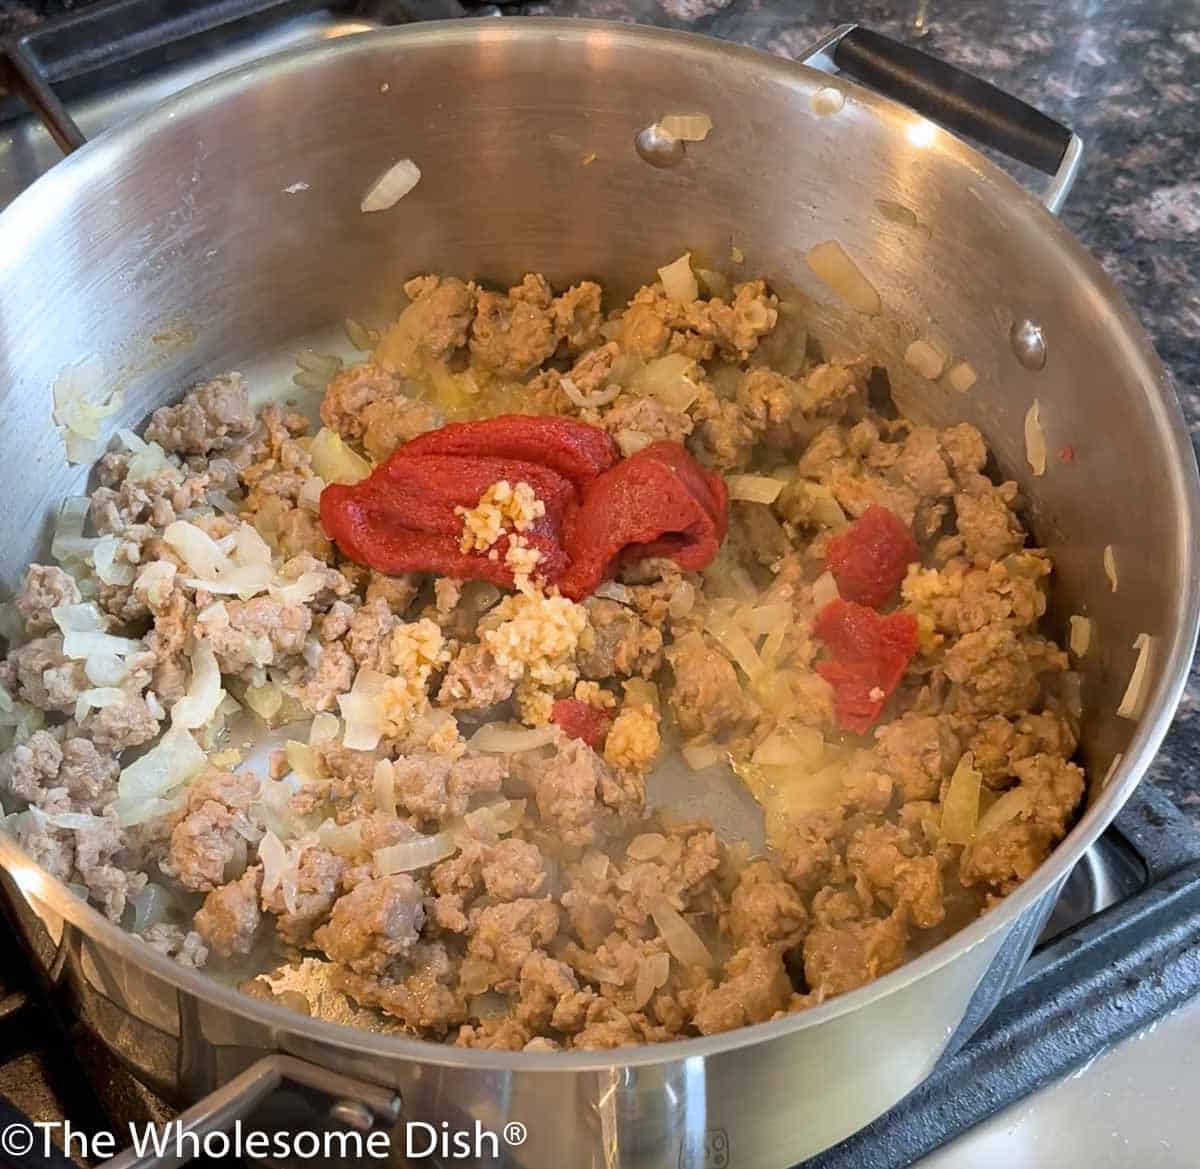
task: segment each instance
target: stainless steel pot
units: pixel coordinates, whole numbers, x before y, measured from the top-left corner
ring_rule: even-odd
[[[553,1055],[460,1050],[356,1031],[258,1002],[157,956],[79,901],[2,837],[0,854],[24,927],[69,1006],[146,1081],[184,1105],[228,1084],[188,1116],[201,1127],[224,1122],[285,1075],[388,1112],[396,1091],[408,1120],[526,1124],[528,1140],[501,1152],[506,1166],[709,1166],[778,1169],[827,1147],[890,1107],[989,1011],[1023,961],[1066,874],[1137,784],[1169,724],[1191,657],[1197,625],[1197,480],[1191,449],[1173,394],[1142,330],[1101,271],[1043,206],[979,154],[911,110],[806,66],[699,38],[626,26],[524,20],[434,25],[373,34],[275,58],[197,87],[76,152],[0,215],[0,409],[4,474],[0,574],[8,587],[41,552],[55,500],[82,487],[82,472],[67,466],[50,415],[50,387],[63,364],[94,352],[105,357],[127,391],[119,425],[134,426],[193,379],[283,351],[344,316],[373,322],[397,305],[403,278],[431,269],[503,282],[537,269],[559,284],[588,275],[622,293],[684,248],[722,267],[736,243],[750,271],[789,291],[826,347],[886,357],[901,404],[933,421],[967,419],[983,428],[1005,473],[1021,482],[1038,539],[1056,557],[1056,613],[1092,616],[1098,645],[1083,661],[1087,710],[1083,754],[1095,781],[1087,814],[1046,865],[1002,905],[926,955],[873,984],[801,1015],[731,1033],[646,1049]],[[879,291],[885,311],[870,318],[846,310],[805,266],[806,248],[837,238]],[[671,165],[652,165],[634,148],[638,133],[668,111],[709,113],[716,128]],[[907,373],[901,354],[919,336],[972,363],[979,382],[964,396]],[[416,159],[424,176],[416,190],[385,214],[360,214],[362,193],[398,157]],[[1115,717],[1141,631],[1156,639],[1143,713],[1135,722]],[[1046,476],[1033,479],[1024,455],[1023,416],[1036,398],[1052,450]],[[928,109],[987,136],[988,123],[943,100]],[[829,85],[844,94],[844,107],[822,116],[811,99]],[[1079,150],[1073,139],[1052,197],[1061,199]],[[1028,161],[1045,164],[1045,126],[1033,128]],[[1120,587],[1109,587],[1101,554],[1114,547]],[[1021,132],[1010,122],[994,139],[1021,153]],[[837,57],[833,39],[814,58]]]

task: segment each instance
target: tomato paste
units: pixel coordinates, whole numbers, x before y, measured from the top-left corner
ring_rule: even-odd
[[[873,503],[858,520],[828,540],[826,548],[826,565],[837,582],[839,593],[844,599],[877,608],[894,594],[905,576],[908,564],[918,559],[919,551],[910,527],[888,509]]]
[[[621,459],[610,437],[598,428],[559,418],[508,415],[483,421],[448,425],[401,446],[365,480],[355,485],[330,485],[321,493],[320,510],[323,528],[348,558],[391,575],[417,570],[511,586],[514,572],[505,561],[508,538],[505,534],[488,550],[461,550],[462,508],[473,508],[490,485],[502,480],[528,483],[546,510],[521,535],[540,555],[536,575],[576,601],[588,595],[622,563],[646,557],[669,557],[688,570],[703,568],[715,557],[728,525],[725,481],[700,466],[678,443],[655,443],[628,459]]]
[[[832,685],[835,695],[835,715],[840,726],[856,733],[865,733],[879,717],[888,698],[896,688],[917,648],[917,622],[911,614],[900,612],[884,615],[869,607],[841,599],[830,602],[822,609],[814,625],[814,636],[825,645],[832,658],[816,663],[817,672]]]
[[[601,747],[607,734],[611,719],[608,714],[586,702],[572,698],[558,699],[552,706],[551,721],[558,726],[569,737],[581,740],[590,747],[597,750]]]

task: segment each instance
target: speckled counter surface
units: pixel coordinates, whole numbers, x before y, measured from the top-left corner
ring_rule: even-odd
[[[1200,443],[1200,4],[1188,0],[773,0],[554,0],[519,5],[520,12],[631,20],[693,30],[738,41],[784,56],[797,56],[832,27],[852,21],[914,43],[1026,99],[1080,134],[1086,146],[1084,165],[1062,217],[1101,262],[1133,305],[1172,375],[1196,443]],[[1194,666],[1190,686],[1172,730],[1150,774],[1200,823],[1200,671]]]

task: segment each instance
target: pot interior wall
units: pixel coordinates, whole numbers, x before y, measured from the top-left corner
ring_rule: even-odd
[[[851,87],[839,113],[817,115],[810,98],[828,79],[739,50],[625,29],[488,22],[353,39],[213,82],[129,135],[108,136],[51,173],[0,220],[0,402],[5,489],[0,581],[9,590],[44,546],[57,499],[82,487],[83,470],[67,467],[51,417],[51,385],[64,364],[99,352],[126,396],[116,424],[134,427],[193,380],[285,351],[347,317],[381,325],[403,304],[402,281],[430,269],[503,284],[536,269],[557,285],[594,277],[621,297],[686,248],[704,265],[767,278],[829,353],[864,354],[890,367],[897,399],[917,417],[976,422],[1025,494],[1036,539],[1056,557],[1055,612],[1091,615],[1098,635],[1085,661],[1086,759],[1101,774],[1134,728],[1113,716],[1134,660],[1131,644],[1141,630],[1168,641],[1183,617],[1186,474],[1137,329],[1095,268],[1037,205],[948,135]],[[871,318],[848,311],[805,265],[807,247],[836,238],[881,294],[883,313]],[[708,112],[716,128],[674,168],[653,168],[633,149],[636,132],[667,112]],[[974,365],[979,380],[967,395],[915,377],[900,358],[917,336]],[[421,166],[420,185],[389,212],[361,214],[359,200],[378,174],[404,156]],[[1029,372],[1008,344],[1012,321],[1028,317],[1042,325],[1049,350],[1044,370]],[[1024,457],[1023,416],[1037,398],[1052,452],[1046,476],[1034,480]],[[1101,564],[1104,545],[1114,546],[1121,588],[1112,592]],[[898,223],[897,204],[918,224]]]

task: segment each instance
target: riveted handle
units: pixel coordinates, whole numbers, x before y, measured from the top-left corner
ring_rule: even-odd
[[[1082,141],[1070,129],[1020,99],[959,68],[870,29],[850,25],[839,29],[806,56],[805,63],[845,74],[951,130],[1055,177],[1041,198],[1050,211],[1058,211],[1072,184],[1082,155]]]

